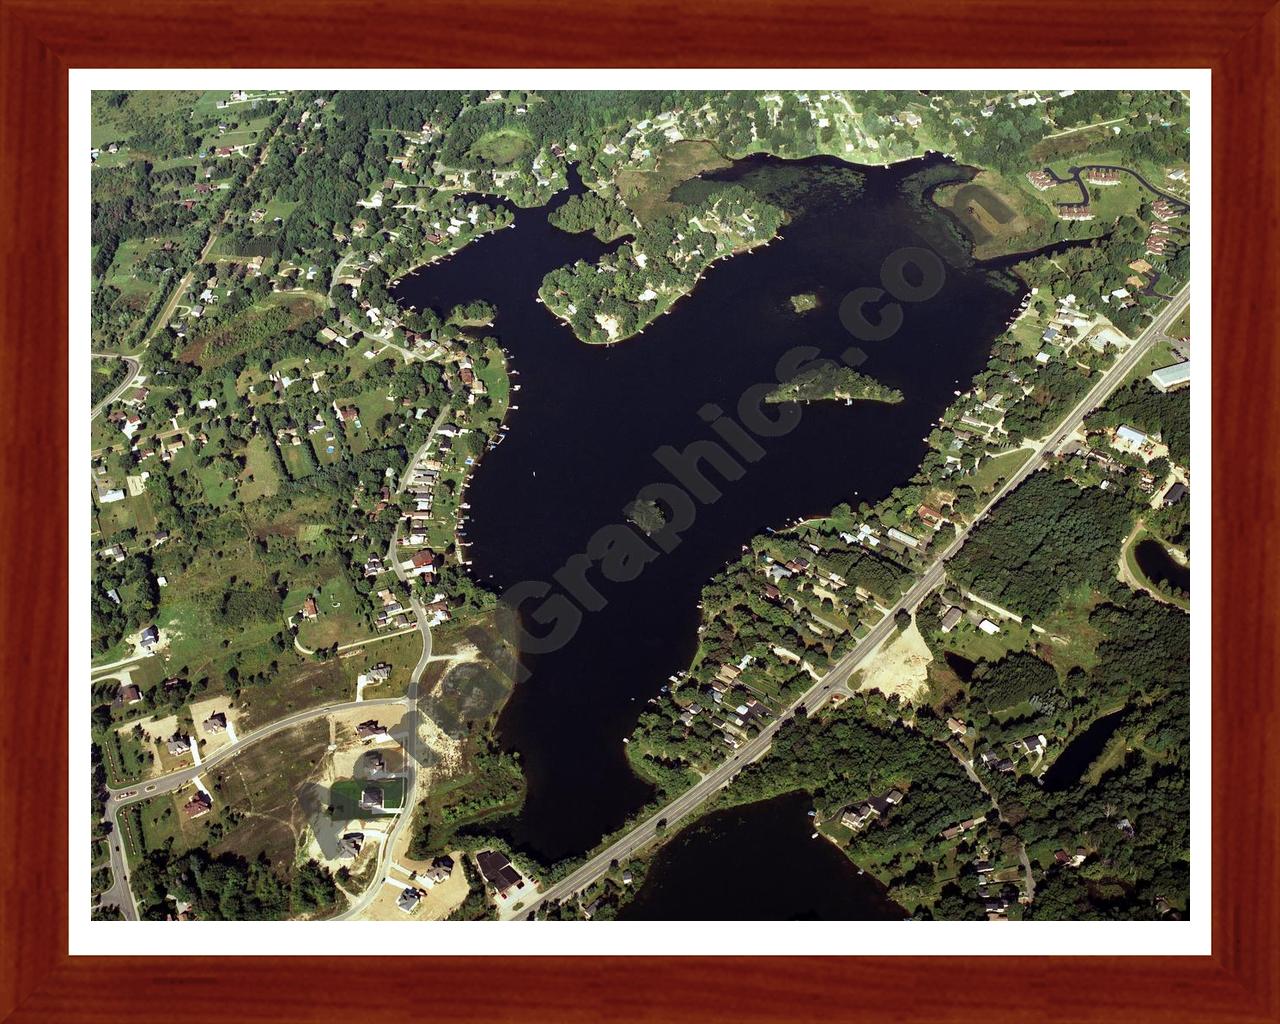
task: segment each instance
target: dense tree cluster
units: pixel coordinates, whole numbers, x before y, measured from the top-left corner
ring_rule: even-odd
[[[280,920],[291,914],[310,914],[332,907],[337,900],[336,888],[328,871],[313,861],[294,868],[287,879],[264,856],[250,861],[231,853],[214,855],[202,847],[197,847],[172,858],[163,850],[152,852],[133,870],[131,878],[141,918],[155,920],[175,915],[177,902],[191,904],[191,913],[199,920]]]
[[[1083,585],[1100,585],[1114,577],[1114,566],[1120,541],[1127,530],[1132,508],[1126,500],[1099,488],[1082,488],[1047,471],[1032,476],[998,505],[949,564],[949,574],[983,597],[1023,614],[1041,618],[1056,609],[1065,593]]]

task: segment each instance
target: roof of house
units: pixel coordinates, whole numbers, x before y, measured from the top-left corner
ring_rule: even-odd
[[[202,791],[198,791],[192,797],[184,806],[184,811],[189,818],[197,817],[206,813],[212,808],[212,800],[210,796]]]
[[[522,881],[521,876],[505,855],[497,851],[484,851],[476,854],[476,861],[486,881],[500,891],[504,891]]]

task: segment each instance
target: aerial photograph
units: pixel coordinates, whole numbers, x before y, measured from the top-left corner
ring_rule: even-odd
[[[90,153],[71,154],[89,184],[91,265],[89,384],[89,546],[71,561],[88,578],[90,702],[71,692],[91,740],[89,865],[92,921],[1190,921],[1191,909],[1191,92],[1175,90],[303,90],[254,88],[250,71],[240,89],[93,91]]]

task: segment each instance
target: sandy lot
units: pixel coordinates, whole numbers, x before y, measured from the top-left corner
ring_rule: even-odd
[[[125,724],[119,727],[118,732],[130,731],[136,726],[140,726],[151,741],[166,741],[175,733],[177,726],[177,714],[171,714],[164,717],[155,717]]]
[[[406,914],[397,907],[396,901],[406,886],[424,888],[420,882],[411,881],[409,873],[399,867],[391,871],[390,877],[363,916],[361,920],[380,921],[431,921],[442,920],[464,901],[467,894],[467,886],[461,861],[465,854],[455,851],[451,856],[456,864],[451,875],[445,882],[425,890],[425,894],[412,914]],[[404,867],[424,869],[429,865],[401,860],[396,863]]]
[[[231,739],[227,732],[211,733],[202,724],[213,714],[217,712],[224,713],[230,726],[238,726],[237,712],[233,708],[230,698],[224,694],[218,696],[192,702],[190,706],[194,723],[195,739],[206,741],[200,749],[201,757],[205,758],[230,745]]]
[[[404,712],[402,708],[393,706],[386,706],[364,709],[355,709],[328,716],[333,724],[333,734],[339,750],[354,749],[358,746],[361,751],[375,748],[390,748],[396,744],[388,741],[366,747],[356,734],[356,729],[359,724],[372,720],[394,731],[403,718]]]
[[[904,632],[894,634],[879,648],[866,668],[859,689],[875,689],[887,695],[896,693],[905,699],[914,700],[922,696],[927,688],[927,667],[933,658],[913,618],[911,626]]]

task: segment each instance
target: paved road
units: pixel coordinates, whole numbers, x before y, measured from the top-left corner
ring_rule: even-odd
[[[137,911],[129,880],[129,872],[118,813],[121,808],[143,800],[170,793],[181,788],[227,759],[242,752],[248,746],[290,727],[316,718],[351,709],[404,704],[404,698],[387,698],[378,700],[344,703],[301,711],[241,737],[238,742],[219,751],[199,764],[126,787],[108,789],[107,820],[112,828],[108,837],[113,886],[98,898],[101,905],[117,905],[126,920],[137,920]]]
[[[706,775],[703,779],[559,882],[539,894],[539,901],[564,899],[604,875],[613,860],[625,860],[654,839],[661,820],[668,831],[724,787],[743,766],[764,756],[781,724],[801,707],[810,714],[823,704],[837,688],[846,687],[852,674],[895,629],[894,617],[899,610],[914,608],[945,579],[945,564],[961,548],[989,511],[1042,465],[1045,455],[1054,452],[1080,425],[1087,414],[1105,401],[1156,341],[1160,339],[1189,303],[1189,284],[1183,287],[1136,342],[1117,359],[1055,430],[1038,444],[1033,455],[993,496],[977,519],[961,531],[911,588],[848,654],[819,681],[735,754]]]
[[[133,356],[123,356],[107,353],[92,353],[92,358],[122,358],[129,367],[129,372],[123,382],[116,388],[102,401],[92,408],[90,422],[100,415],[104,408],[114,402],[133,385],[140,372],[141,367],[140,360]]]
[[[358,899],[337,920],[351,920],[363,913],[380,892],[394,861],[394,849],[403,831],[412,821],[420,795],[418,789],[422,780],[418,768],[422,751],[420,731],[422,717],[419,709],[420,685],[432,653],[432,638],[425,609],[420,600],[410,592],[410,601],[423,641],[422,654],[411,675],[405,699],[407,705],[405,751],[405,790],[404,811],[399,815],[378,851],[378,862],[374,877]],[[403,493],[412,474],[446,417],[448,409],[444,409],[434,422],[426,439],[406,465],[397,487],[397,493]],[[391,538],[387,556],[397,577],[405,584],[409,582],[397,551],[399,527],[398,523]]]
[[[139,356],[149,345],[152,338],[161,328],[169,323],[177,306],[189,287],[196,267],[204,263],[217,239],[229,213],[229,209],[212,230],[193,267],[180,278],[163,307],[148,330],[139,352]],[[141,371],[140,357],[132,356],[118,356],[108,353],[91,353],[95,358],[123,358],[130,366],[130,373],[124,382],[92,410],[90,420],[96,419],[106,406],[117,400],[135,382]],[[246,187],[265,162],[266,154],[271,138],[263,144],[260,155],[245,182]]]
[[[1152,185],[1138,172],[1130,168],[1118,165],[1090,164],[1091,165],[1073,166],[1067,169],[1068,177],[1060,178],[1049,166],[1042,169],[1058,184],[1075,184],[1081,192],[1081,202],[1088,203],[1090,198],[1087,186],[1080,175],[1094,169],[1120,171],[1130,175],[1149,191],[1189,211],[1190,207],[1189,201],[1164,191]]]
[[[222,762],[242,752],[247,747],[289,728],[317,718],[352,710],[404,705],[405,697],[388,697],[332,704],[300,711],[239,737],[237,742],[222,748],[214,754],[203,759],[201,763],[131,785],[108,789],[113,813],[121,807],[180,789],[201,775],[205,774]],[[135,794],[126,798],[125,793]]]

